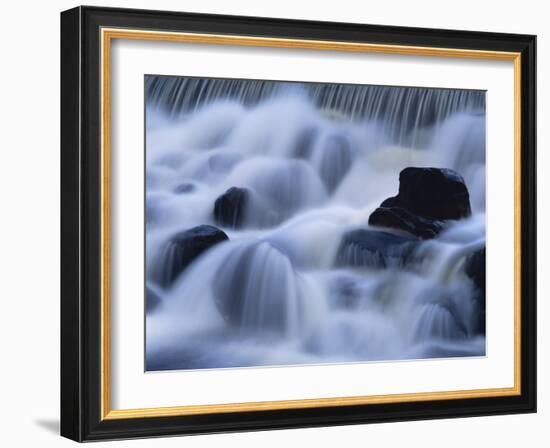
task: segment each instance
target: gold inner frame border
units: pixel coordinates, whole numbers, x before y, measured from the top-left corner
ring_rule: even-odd
[[[167,32],[133,29],[101,28],[101,69],[101,149],[101,246],[101,338],[100,342],[101,352],[101,398],[101,420],[127,419],[275,410],[300,409],[357,405],[415,402],[441,400],[512,396],[521,394],[521,169],[521,53],[464,49],[314,40],[174,32]],[[371,53],[513,61],[514,65],[514,387],[501,388],[359,396],[218,404],[126,409],[111,409],[110,362],[111,357],[110,332],[110,189],[111,173],[110,169],[111,139],[110,92],[111,43],[113,39],[177,42],[219,45],[231,45]]]

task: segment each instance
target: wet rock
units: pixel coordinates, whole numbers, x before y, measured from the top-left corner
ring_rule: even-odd
[[[433,238],[438,235],[440,231],[445,227],[443,221],[426,219],[412,213],[407,210],[400,207],[379,207],[371,214],[368,221],[369,225],[397,229],[402,230],[423,239],[428,239]]]
[[[408,167],[401,171],[399,178],[399,190],[398,195],[387,199],[369,216],[369,225],[401,230],[424,239],[434,238],[444,229],[446,220],[455,220],[471,216],[471,209],[468,190],[462,177],[452,169],[434,168],[424,168]]]
[[[348,232],[344,235],[337,252],[336,261],[336,265],[341,266],[364,267],[379,268],[403,266],[412,260],[412,254],[418,243],[416,238],[397,235],[386,232],[373,230],[359,229]]]
[[[486,317],[486,250],[485,247],[473,253],[466,258],[465,267],[465,273],[472,281],[476,289],[476,294],[475,296],[480,309],[479,318],[477,327],[479,333],[485,333]]]
[[[455,220],[471,216],[471,210],[468,190],[462,177],[454,170],[442,168],[426,168],[408,167],[401,171],[399,178],[399,191],[397,196],[389,198],[382,202],[381,207],[399,207],[423,218],[435,220]]]
[[[207,225],[201,225],[196,227],[180,232],[172,236],[161,251],[159,259],[156,264],[155,275],[154,276],[160,285],[166,287],[171,285],[181,272],[183,272],[193,261],[215,245],[229,239],[223,231],[213,226]]]
[[[243,227],[246,210],[250,197],[249,189],[236,187],[232,187],[216,199],[214,206],[214,218],[216,223],[222,226],[236,229]]]

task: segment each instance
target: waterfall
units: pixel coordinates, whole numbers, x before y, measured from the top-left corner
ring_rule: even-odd
[[[165,76],[147,76],[145,90],[149,106],[160,110],[173,117],[192,114],[209,104],[230,100],[247,107],[253,107],[267,100],[285,95],[301,95],[311,101],[315,108],[327,115],[354,120],[366,120],[379,123],[384,127],[384,131],[398,144],[409,143],[415,145],[422,141],[422,128],[441,122],[457,112],[476,114],[484,114],[485,110],[484,92],[472,90],[446,89],[430,89],[415,87],[388,87],[371,85],[353,85],[322,83],[302,83],[254,80],[189,78]]]
[[[473,280],[465,272],[466,259],[485,247],[485,95],[481,91],[157,76],[146,76],[146,280],[147,284],[146,347],[146,370],[211,368],[410,359],[457,356],[476,356],[485,354],[485,337],[478,322],[484,310]],[[368,226],[369,216],[385,199],[398,193],[400,171],[409,166],[450,168],[462,175],[470,193],[472,216],[444,223],[443,231],[431,240],[421,240],[403,232]],[[361,238],[365,245],[354,245],[353,238]]]

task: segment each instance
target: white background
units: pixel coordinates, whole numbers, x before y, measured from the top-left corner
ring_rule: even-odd
[[[1,38],[2,58],[0,108],[0,148],[1,160],[0,185],[2,212],[0,242],[2,262],[2,309],[0,326],[2,349],[0,373],[2,444],[6,446],[69,446],[70,442],[57,437],[59,405],[59,42],[59,11],[77,5],[68,1],[34,2],[22,1],[3,4]],[[545,383],[546,364],[542,348],[550,346],[550,334],[541,325],[548,317],[543,299],[547,296],[550,272],[546,263],[550,240],[543,229],[549,225],[549,206],[545,194],[550,186],[548,172],[550,160],[544,150],[547,134],[544,124],[550,120],[549,101],[545,80],[549,57],[545,37],[550,35],[549,14],[542,1],[485,2],[465,0],[451,3],[436,1],[359,2],[355,0],[340,0],[336,2],[277,1],[267,2],[238,0],[136,1],[104,1],[89,4],[248,15],[326,20],[538,34],[538,90],[539,126],[538,130],[539,214],[539,413],[535,415],[492,417],[270,432],[119,442],[110,446],[135,446],[244,447],[316,444],[322,446],[348,445],[445,447],[484,446],[547,446],[550,435],[550,395]]]

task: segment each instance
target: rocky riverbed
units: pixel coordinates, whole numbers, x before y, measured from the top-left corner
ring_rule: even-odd
[[[350,106],[342,106],[342,116],[328,115],[311,98],[293,89],[286,93],[279,91],[245,105],[239,98],[215,99],[180,116],[171,116],[152,107],[148,111],[147,148],[146,229],[146,362],[148,370],[255,366],[409,359],[485,355],[485,268],[484,117],[477,102],[444,107],[445,94],[440,92],[437,105],[426,100],[423,113],[435,115],[418,129],[401,119],[401,133],[391,133],[383,121],[395,116],[344,118]],[[401,111],[404,94],[387,97]],[[420,98],[428,88],[413,93]]]

